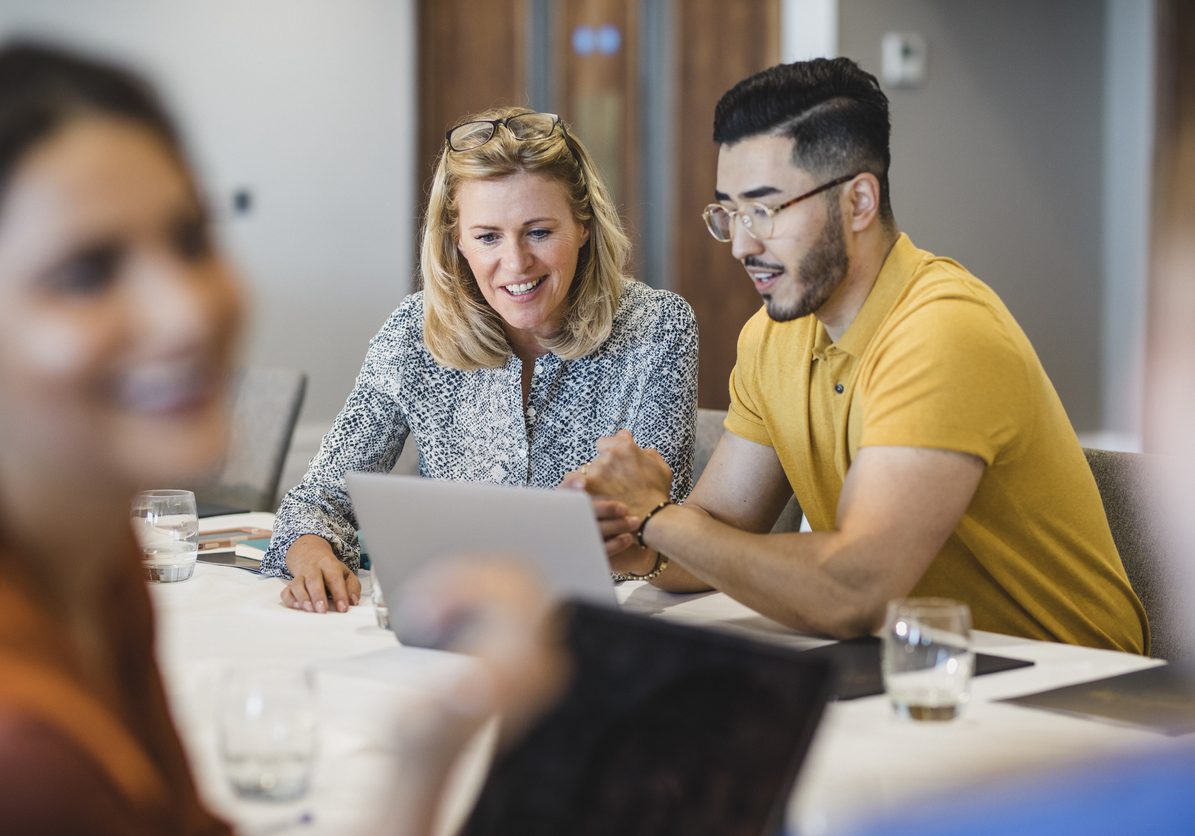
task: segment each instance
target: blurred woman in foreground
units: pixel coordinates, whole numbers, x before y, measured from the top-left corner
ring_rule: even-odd
[[[153,649],[153,616],[129,519],[131,498],[140,489],[195,481],[217,463],[225,444],[224,395],[243,308],[236,280],[209,238],[209,223],[174,128],[153,94],[139,79],[108,65],[37,45],[0,45],[0,793],[0,832],[7,834],[226,834],[229,826],[203,807],[171,719]],[[465,617],[480,628],[464,640],[443,642],[489,659],[462,688],[474,693],[480,680],[488,700],[470,694],[471,711],[409,726],[407,743],[422,754],[396,782],[396,792],[409,802],[388,817],[386,830],[424,833],[448,763],[462,740],[495,708],[534,710],[558,676],[551,655],[536,648],[544,597],[529,579],[501,568],[450,570],[447,587],[422,597],[428,630]],[[457,699],[450,689],[436,705]]]
[[[0,829],[7,833],[225,833],[228,826],[202,808],[169,713],[152,649],[152,613],[129,521],[130,498],[139,489],[192,481],[207,472],[222,452],[225,440],[224,391],[241,314],[241,298],[228,267],[209,242],[207,217],[184,161],[179,137],[150,90],[122,71],[51,50],[18,44],[0,48],[0,439],[0,775]]]

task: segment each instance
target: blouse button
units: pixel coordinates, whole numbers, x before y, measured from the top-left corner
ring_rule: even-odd
[[[837,383],[834,388],[835,392],[838,394],[842,394],[844,391],[844,385],[841,383]]]
[[[534,419],[536,415],[536,409],[530,405],[527,409],[527,415],[529,419]]]

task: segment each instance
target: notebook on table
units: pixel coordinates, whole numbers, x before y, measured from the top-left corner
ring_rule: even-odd
[[[832,698],[839,700],[848,700],[881,694],[885,691],[882,673],[882,641],[876,637],[866,637],[837,642],[801,652],[803,656],[824,660],[833,666],[836,672]],[[1034,662],[986,654],[975,653],[974,677],[998,672],[1032,666]]]
[[[832,676],[828,663],[778,646],[719,631],[673,623],[643,615],[582,604],[567,604],[563,612],[564,643],[573,661],[573,672],[564,697],[511,749],[497,756],[462,835],[469,836],[518,833],[522,836],[606,834],[667,836],[698,833],[773,834],[780,832],[790,794],[827,701]]]

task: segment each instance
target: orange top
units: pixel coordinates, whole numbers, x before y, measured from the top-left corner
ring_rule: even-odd
[[[102,623],[95,625],[109,645],[121,690],[116,702],[91,692],[61,619],[40,593],[23,560],[0,550],[0,775],[0,816],[5,834],[46,833],[180,834],[186,836],[231,833],[229,826],[202,807],[179,739],[171,720],[160,675],[153,653],[153,613],[137,555],[131,548],[128,565],[114,574],[102,599],[108,604]]]

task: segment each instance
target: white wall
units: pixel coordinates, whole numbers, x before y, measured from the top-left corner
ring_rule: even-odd
[[[1103,204],[1104,315],[1103,326],[1103,445],[1140,450],[1143,406],[1151,189],[1155,116],[1155,5],[1153,0],[1107,0],[1107,29],[1105,34]]]
[[[301,435],[318,435],[338,410],[356,375],[369,338],[412,285],[415,261],[414,238],[416,78],[413,4],[408,0],[4,0],[0,5],[0,35],[40,34],[106,52],[146,70],[158,84],[182,123],[219,219],[219,232],[242,269],[257,303],[245,347],[247,362],[301,368],[311,376]],[[255,204],[248,215],[232,215],[231,194],[240,187],[251,190]]]
[[[782,62],[788,63],[822,57],[834,57],[838,55],[838,0],[781,0],[781,43],[780,54]]]

